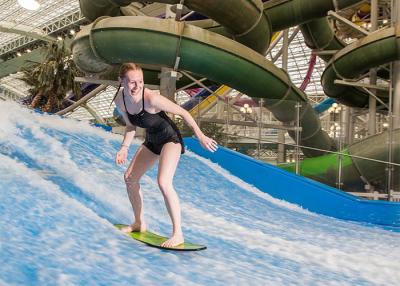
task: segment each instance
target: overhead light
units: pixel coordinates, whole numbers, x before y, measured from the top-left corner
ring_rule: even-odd
[[[74,29],[71,29],[70,32],[71,35],[75,35],[75,33],[76,33]]]
[[[64,39],[60,36],[58,36],[57,39],[58,41],[62,41]]]
[[[29,53],[31,52],[31,49],[27,49],[26,52]]]
[[[19,52],[17,52],[17,56],[19,57],[23,55]]]
[[[17,0],[18,4],[22,7],[29,10],[35,10],[39,9],[40,5],[36,0]]]

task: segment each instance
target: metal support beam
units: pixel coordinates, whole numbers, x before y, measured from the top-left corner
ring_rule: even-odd
[[[393,77],[392,79],[394,88],[393,93],[393,129],[400,128],[400,61],[396,61],[393,66],[394,68],[393,73]],[[398,25],[400,24],[400,1],[397,0],[392,2],[394,6],[392,10],[393,15],[392,20],[393,18],[393,26]]]
[[[372,90],[370,95],[369,100],[368,133],[369,136],[376,134],[376,113],[377,103],[376,90]],[[377,30],[378,26],[378,12],[379,14],[378,0],[371,0],[371,27],[370,31],[373,32]],[[370,70],[370,84],[372,85],[376,85],[377,81],[377,70],[378,69],[374,68]]]
[[[103,124],[107,123],[103,120],[103,118],[99,116],[95,110],[87,103],[83,104],[82,107],[86,109],[95,119],[97,123]]]
[[[354,139],[354,123],[353,112],[353,108],[346,106],[345,109],[344,113],[345,127],[345,140],[346,140],[345,144],[348,145],[352,144]]]
[[[371,89],[378,90],[389,91],[389,86],[384,85],[368,84],[356,82],[343,80],[335,80],[334,83],[337,84],[341,85],[357,87]]]
[[[296,127],[292,126],[284,125],[271,124],[265,123],[260,123],[260,124],[256,122],[242,121],[230,120],[229,123],[231,125],[244,126],[253,127],[257,127],[261,126],[262,128],[266,128],[283,130],[287,131],[288,130],[296,130]],[[220,124],[225,124],[226,120],[225,119],[207,118],[200,118],[199,120],[202,122],[210,122]],[[256,140],[258,140],[257,137]]]
[[[52,23],[40,28],[44,31],[43,34],[47,36],[60,30],[62,30],[73,25],[77,25],[85,20],[84,16],[81,13],[80,9],[76,10],[78,11],[71,12],[63,16],[63,18],[57,20]],[[26,45],[34,42],[38,40],[32,37],[23,36],[13,40],[4,45],[0,47],[0,56],[10,53]]]
[[[337,53],[339,51],[337,50],[322,50],[320,51],[313,51],[312,53],[318,56],[329,55],[333,55]]]
[[[58,40],[55,38],[47,35],[40,29],[36,29],[26,25],[13,23],[13,22],[0,21],[0,32],[18,34],[32,38],[42,40],[48,42],[55,42]]]
[[[288,59],[289,57],[288,48],[291,42],[294,38],[295,37],[291,37],[289,40],[289,29],[288,29],[283,32],[284,36],[283,37],[283,45],[280,51],[279,51],[282,55],[282,70],[283,68],[286,72],[288,68]],[[294,34],[293,32],[292,36]]]
[[[177,88],[177,92],[188,89],[189,88],[197,84],[199,83],[197,82],[202,82],[206,80],[207,80],[207,78],[203,78],[198,80],[197,80],[193,82],[192,83],[182,87],[178,89]]]
[[[221,96],[217,94],[202,83],[186,72],[184,71],[180,71],[181,73],[208,91],[212,94],[216,94],[218,97],[220,99],[226,103],[229,107],[235,109],[235,110],[240,112],[240,108],[237,107],[233,105],[228,102],[228,104],[225,100],[225,98],[221,98]],[[241,113],[245,118],[247,120],[254,121],[252,122],[257,122],[257,121],[253,116],[249,116],[248,114]]]
[[[278,37],[271,43],[269,47],[265,53],[265,55],[266,55],[272,51],[276,46],[282,38],[283,37],[283,33],[280,33]]]
[[[277,159],[277,163],[284,163],[286,160],[285,136],[286,131],[284,130],[278,130],[278,134],[277,139],[279,143],[277,147],[277,152],[278,154]],[[281,50],[283,54],[282,59],[282,67],[286,72],[288,68],[288,48],[290,43],[289,38],[289,29],[286,29],[283,33],[283,43],[282,50]]]
[[[56,113],[56,115],[64,115],[69,112],[71,112],[75,109],[86,103],[89,99],[95,96],[99,93],[107,88],[107,86],[105,85],[101,85],[99,86],[80,99],[74,104]]]
[[[300,30],[299,26],[298,28],[297,26],[291,35],[288,40],[287,45],[291,45],[290,44],[294,39],[296,35],[297,35]],[[281,50],[272,58],[272,62],[275,63],[284,52],[284,46],[282,46]]]
[[[176,82],[180,75],[180,74],[172,69],[168,68],[162,67],[161,72],[159,76],[160,80],[160,94],[164,96],[175,102]]]
[[[97,78],[83,77],[76,77],[75,76],[74,81],[84,83],[91,83],[101,85],[105,85],[109,86],[118,87],[119,85],[119,81],[96,79]],[[159,89],[159,86],[157,85],[152,85],[146,84],[144,85],[146,88],[153,89]]]
[[[117,81],[108,80],[104,80],[87,77],[76,77],[75,76],[74,81],[82,83],[83,83],[102,84],[112,86],[117,87],[119,86],[119,82]]]
[[[387,108],[388,108],[388,105],[385,103],[372,92],[368,89],[364,87],[361,88],[370,95],[370,97],[374,98],[375,100],[375,104],[374,102],[375,108],[374,107],[375,111],[375,116],[374,116],[376,119],[376,101],[377,101]],[[369,117],[368,121],[370,121],[371,120],[370,111],[369,109]],[[371,100],[370,98],[370,102],[371,104]],[[374,134],[369,134],[372,135]],[[375,124],[376,126],[376,123]]]
[[[361,33],[367,36],[368,35],[371,33],[360,27],[349,20],[341,16],[335,12],[333,11],[329,11],[328,14],[328,16],[337,20],[347,25]]]

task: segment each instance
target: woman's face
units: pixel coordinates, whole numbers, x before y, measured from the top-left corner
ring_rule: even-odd
[[[143,72],[140,70],[128,70],[130,71],[126,72],[125,79],[126,79],[128,88],[130,92],[131,96],[137,96],[137,95],[141,94],[142,91],[144,86],[143,77]]]

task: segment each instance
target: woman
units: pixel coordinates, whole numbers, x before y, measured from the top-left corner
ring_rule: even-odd
[[[147,170],[159,159],[158,170],[158,184],[163,196],[170,217],[172,221],[173,228],[171,237],[160,246],[167,247],[173,247],[185,242],[181,228],[181,212],[179,200],[173,186],[173,178],[180,156],[184,151],[184,145],[179,130],[173,122],[165,113],[166,112],[181,116],[192,129],[204,148],[212,152],[216,151],[217,143],[212,139],[204,135],[189,113],[179,106],[162,96],[157,92],[144,88],[143,73],[141,68],[133,63],[127,63],[122,65],[120,72],[120,80],[124,90],[116,95],[115,102],[117,107],[121,112],[126,123],[126,129],[121,147],[116,156],[116,162],[119,166],[127,161],[128,150],[135,133],[136,126],[146,128],[146,140],[138,149],[124,175],[128,195],[134,211],[134,223],[122,229],[126,233],[138,231],[142,232],[146,231],[146,225],[143,214],[143,198],[139,183],[140,179]]]

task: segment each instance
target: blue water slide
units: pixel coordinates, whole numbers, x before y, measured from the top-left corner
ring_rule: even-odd
[[[400,204],[392,202],[374,201],[362,199],[343,192],[339,190],[309,179],[283,170],[275,166],[260,161],[223,147],[219,147],[218,152],[212,153],[204,150],[195,138],[185,138],[184,140],[186,145],[189,150],[201,156],[209,159],[243,180],[275,198],[281,199],[296,204],[309,211],[341,219],[400,228]]]
[[[337,103],[336,102],[333,98],[326,98],[318,104],[317,104],[313,107],[317,114],[321,114],[322,113],[331,107],[333,103]]]

